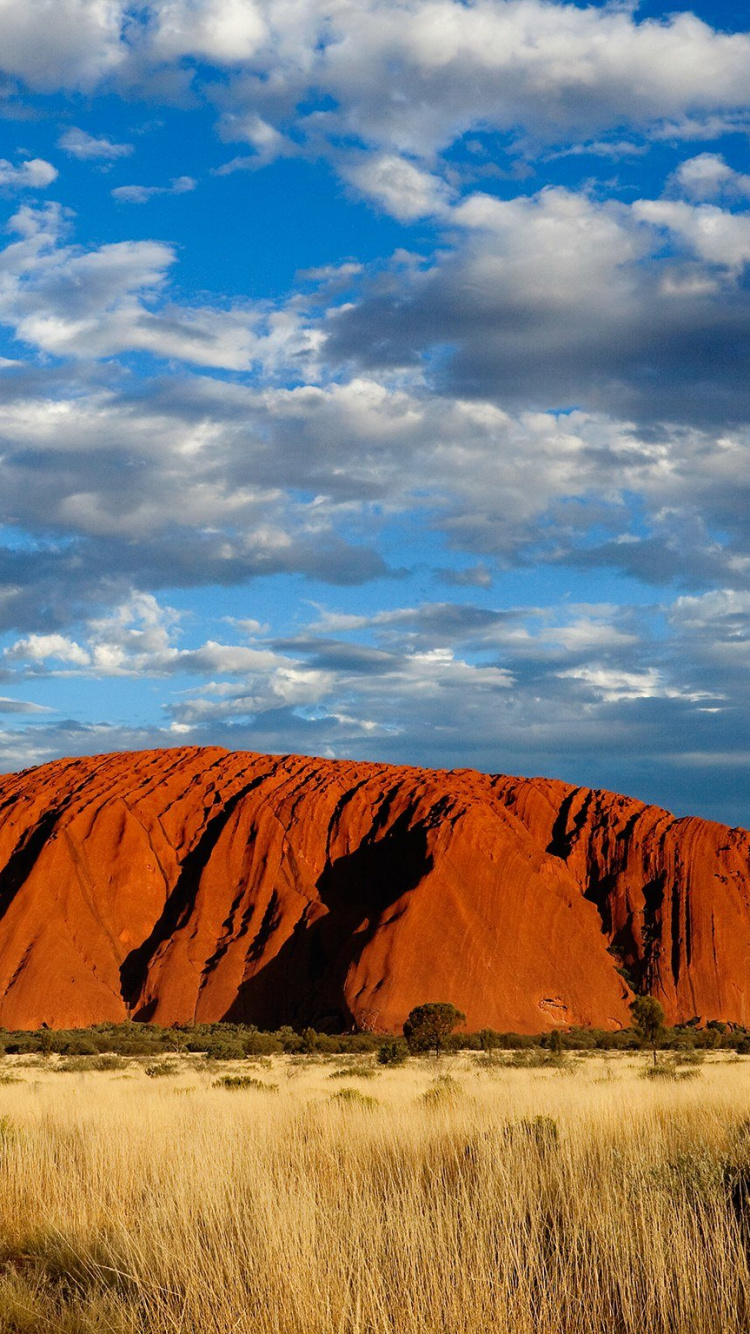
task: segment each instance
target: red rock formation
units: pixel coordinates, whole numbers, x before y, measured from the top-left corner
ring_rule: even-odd
[[[676,820],[665,812],[622,797],[547,781],[201,749],[188,748],[61,761],[0,779],[0,1024],[6,1027],[76,1026],[131,1017],[163,1023],[233,1019],[274,1027],[283,1023],[397,1029],[413,1004],[447,998],[466,1012],[468,1026],[532,1032],[567,1024],[626,1025],[631,993],[617,966],[663,1001],[670,1020],[697,1016],[750,1021],[750,834],[696,819]]]

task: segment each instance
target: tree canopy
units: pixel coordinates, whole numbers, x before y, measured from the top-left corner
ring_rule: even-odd
[[[643,1045],[651,1046],[656,1062],[656,1045],[662,1033],[665,1014],[662,1004],[654,997],[648,996],[637,996],[630,1006],[633,1026]]]
[[[434,1050],[438,1057],[445,1046],[446,1040],[458,1025],[465,1022],[466,1016],[451,1003],[443,1002],[433,1002],[424,1004],[413,1008],[403,1026],[403,1032],[410,1049],[414,1051]]]

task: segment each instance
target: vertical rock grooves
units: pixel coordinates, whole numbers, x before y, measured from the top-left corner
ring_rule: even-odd
[[[6,1027],[69,1026],[129,1018],[164,1023],[234,1019],[271,1027],[283,1023],[394,1030],[415,1003],[448,998],[465,1011],[470,1026],[532,1032],[566,1024],[627,1025],[632,987],[658,995],[672,1020],[695,1016],[750,1023],[750,835],[703,820],[683,819],[619,795],[535,779],[190,748],[65,760],[0,778],[0,1024]]]

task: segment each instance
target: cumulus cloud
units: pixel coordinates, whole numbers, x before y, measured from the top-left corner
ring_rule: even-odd
[[[151,23],[150,34],[152,49],[158,58],[169,60],[190,56],[218,64],[237,65],[249,60],[254,56],[267,36],[268,28],[262,6],[249,0],[156,0],[148,8]]]
[[[506,200],[474,193],[452,210],[455,246],[440,251],[428,265],[394,268],[390,283],[379,276],[362,298],[329,316],[327,355],[378,372],[429,365],[434,382],[454,395],[550,409],[583,404],[621,416],[635,415],[643,420],[746,421],[750,410],[744,366],[747,353],[748,299],[741,273],[750,253],[749,217],[714,205],[666,198],[637,201],[628,206],[559,188],[547,188],[533,195]]]
[[[306,357],[311,360],[322,336],[311,329],[299,307],[240,306],[227,310],[169,304],[163,298],[167,272],[176,258],[173,247],[157,241],[118,242],[87,251],[66,244],[67,217],[57,204],[41,209],[22,207],[8,225],[21,237],[0,253],[0,322],[13,327],[17,338],[45,352],[62,357],[110,357],[132,349],[203,365],[239,370],[259,366],[270,373],[274,362],[299,368]]]
[[[13,698],[4,697],[0,697],[0,713],[5,714],[41,714],[53,712],[52,710],[34,703]]]
[[[423,217],[445,213],[448,200],[448,190],[443,182],[408,161],[393,154],[386,154],[367,158],[344,169],[345,178],[392,216],[403,222],[410,222]]]
[[[33,634],[14,643],[5,650],[3,656],[6,662],[25,662],[30,664],[45,663],[52,659],[61,663],[88,666],[91,660],[89,654],[74,641],[65,635],[54,634]]]
[[[133,152],[133,144],[114,142],[103,136],[95,136],[84,130],[73,127],[64,132],[58,141],[61,148],[67,153],[81,160],[110,161],[128,156]]]
[[[374,183],[382,206],[403,210],[419,198],[423,187],[408,178],[408,166],[430,170],[436,155],[477,126],[557,144],[576,139],[596,144],[602,134],[629,125],[676,137],[718,132],[745,114],[750,44],[747,35],[719,33],[687,12],[662,21],[641,20],[629,7],[582,7],[539,0],[483,0],[467,8],[456,0],[411,0],[406,7],[391,0],[346,1],[333,9],[315,0],[153,0],[134,11],[121,0],[38,0],[32,7],[18,0],[1,0],[0,9],[4,40],[0,68],[38,88],[89,86],[109,77],[131,84],[172,67],[177,74],[184,60],[226,68],[230,78],[208,86],[223,113],[226,136],[247,140],[262,157],[288,150],[290,129],[296,142],[328,153],[357,181],[340,144],[362,142],[396,165],[405,185],[399,192]],[[373,187],[372,171],[360,177],[367,192]]]
[[[688,590],[750,586],[748,527],[750,438],[746,429],[717,432],[674,426],[642,431],[634,424],[593,413],[508,412],[488,401],[435,395],[422,386],[360,378],[344,383],[290,389],[232,384],[206,376],[165,378],[141,385],[138,392],[92,385],[88,392],[40,392],[45,380],[8,367],[0,465],[1,516],[31,539],[21,570],[12,550],[0,556],[0,622],[35,631],[63,629],[79,599],[108,600],[123,582],[146,588],[238,583],[262,576],[296,571],[333,583],[357,583],[389,574],[389,565],[377,550],[379,529],[387,515],[436,528],[456,551],[475,554],[476,564],[450,578],[455,585],[488,587],[493,562],[521,568],[530,561],[618,569],[655,585],[678,581]],[[40,608],[56,622],[39,624]]]
[[[0,187],[13,190],[36,189],[44,189],[57,178],[58,173],[52,164],[42,159],[35,158],[23,161],[19,166],[15,166],[6,159],[0,159]]]
[[[600,134],[626,126],[697,138],[745,113],[750,44],[746,34],[721,35],[687,12],[663,22],[640,21],[632,10],[611,6],[582,8],[533,0],[489,0],[467,7],[449,0],[414,0],[407,6],[378,3],[340,5],[332,12],[315,3],[296,3],[293,22],[272,4],[256,11],[246,5],[244,14],[258,14],[258,25],[222,56],[219,42],[212,58],[233,65],[244,48],[246,64],[218,94],[226,137],[253,139],[244,129],[258,116],[281,137],[293,126],[296,138],[317,151],[325,150],[367,194],[379,189],[379,203],[402,219],[424,215],[403,210],[416,207],[425,186],[408,179],[408,166],[433,168],[437,154],[478,126],[516,137],[520,150],[532,140],[550,144],[568,144],[571,138],[601,144]],[[354,140],[378,151],[403,176],[404,190],[389,189],[384,171],[353,172],[339,144]],[[188,23],[181,5],[181,51],[193,31],[197,55],[208,50],[197,23],[198,5],[192,5]],[[296,110],[312,96],[329,99],[325,109]],[[154,40],[162,41],[158,23]]]
[[[0,26],[3,35],[0,67],[5,73],[23,80],[33,88],[46,91],[56,88],[88,88],[116,69],[126,55],[122,39],[122,25],[125,6],[117,0],[34,0],[33,5],[21,0],[0,0]]]
[[[683,242],[694,256],[710,265],[715,265],[727,271],[729,275],[739,275],[750,258],[750,216],[734,214],[711,204],[694,205],[682,201],[662,200],[644,200],[634,203],[633,212],[636,219],[666,229],[679,241]]]

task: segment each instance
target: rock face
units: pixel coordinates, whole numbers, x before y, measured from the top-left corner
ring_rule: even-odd
[[[356,1025],[386,1031],[398,1028],[413,1004],[448,999],[466,1012],[468,1027],[533,1032],[576,1023],[611,1028],[629,1024],[630,982],[660,998],[671,1021],[695,1016],[750,1023],[750,834],[698,819],[682,819],[625,797],[541,780],[188,748],[61,761],[0,779],[0,1024],[6,1028],[67,1027],[128,1018],[161,1023],[239,1019],[266,1027],[306,1023],[338,1030]]]

